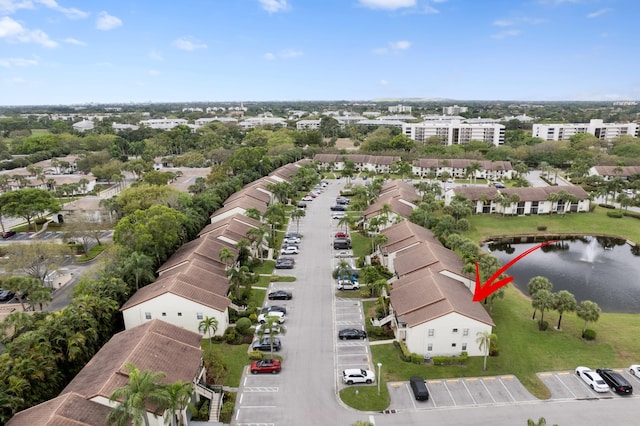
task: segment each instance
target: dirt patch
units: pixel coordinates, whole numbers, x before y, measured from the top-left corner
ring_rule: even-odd
[[[351,151],[358,150],[358,147],[355,147],[352,140],[349,138],[338,138],[336,141],[335,147],[338,149],[343,149]]]

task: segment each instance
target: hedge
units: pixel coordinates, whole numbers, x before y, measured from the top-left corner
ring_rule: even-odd
[[[468,357],[468,353],[465,351],[458,356],[436,356],[432,357],[432,361],[434,365],[455,365],[466,364]]]

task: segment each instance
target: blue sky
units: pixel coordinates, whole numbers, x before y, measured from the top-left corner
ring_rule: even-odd
[[[639,35],[640,0],[175,0],[0,0],[0,105],[11,105],[127,102],[321,100],[369,100],[383,98],[445,98],[459,100],[640,100]]]

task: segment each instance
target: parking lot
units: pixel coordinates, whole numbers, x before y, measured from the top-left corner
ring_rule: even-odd
[[[622,397],[611,391],[600,393],[594,391],[579,377],[572,371],[558,371],[556,372],[543,372],[536,374],[540,379],[549,389],[551,393],[551,399],[596,399],[618,397]],[[617,368],[613,370],[621,374],[634,387],[640,388],[640,380],[628,373],[628,369]]]

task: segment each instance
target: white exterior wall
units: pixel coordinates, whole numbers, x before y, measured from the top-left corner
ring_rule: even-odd
[[[466,351],[469,356],[483,356],[485,353],[480,351],[476,342],[477,333],[485,331],[492,333],[492,326],[464,316],[457,313],[451,313],[444,316],[412,328],[406,328],[406,345],[410,352],[422,355],[439,356],[449,356],[460,355],[463,350],[463,346],[466,342]],[[429,329],[433,329],[433,336],[429,336]],[[429,344],[432,344],[432,351],[428,350]],[[457,332],[452,331],[457,328]],[[455,343],[455,347],[451,346]]]
[[[246,211],[246,209],[240,207],[236,207],[228,211],[211,217],[210,219],[210,223],[215,223],[221,220],[234,215],[236,214],[240,214],[244,215]]]
[[[456,144],[465,144],[472,140],[476,140],[490,142],[494,145],[498,146],[504,143],[504,138],[505,126],[493,123],[475,124],[462,123],[456,119],[451,121],[440,122],[404,123],[402,129],[404,134],[417,142],[423,142],[430,137],[435,136],[444,140],[444,144],[448,146]],[[457,130],[458,136],[454,136]]]
[[[600,119],[593,119],[588,123],[534,124],[532,128],[532,136],[547,140],[568,140],[574,135],[580,133],[587,133],[596,136],[601,140],[605,140],[609,141],[614,138],[623,135],[630,135],[634,137],[638,137],[638,124],[634,123],[605,123]]]
[[[207,307],[193,301],[188,300],[170,293],[166,293],[155,298],[127,309],[123,313],[125,328],[129,329],[155,319],[159,319],[174,325],[188,330],[193,332],[202,334],[199,329],[199,322],[207,316],[218,320],[218,329],[214,335],[222,335],[226,329],[229,322],[227,309],[223,312]],[[150,314],[150,318],[145,317],[148,312]],[[202,314],[200,319],[197,314]]]

